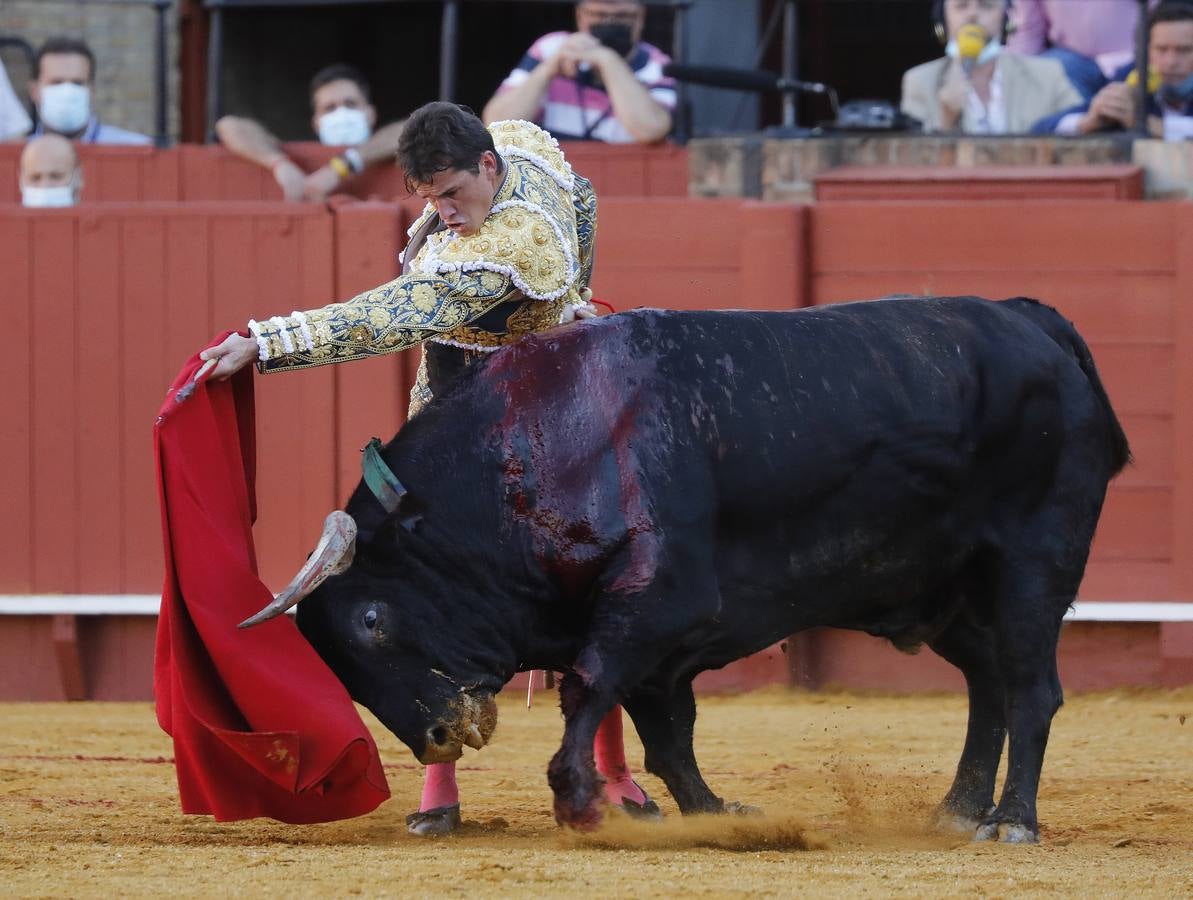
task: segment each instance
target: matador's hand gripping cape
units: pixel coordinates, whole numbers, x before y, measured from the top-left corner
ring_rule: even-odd
[[[260,346],[260,370],[266,372],[315,366],[401,350],[428,340],[477,349],[490,349],[559,322],[569,307],[581,307],[592,270],[596,215],[596,200],[589,181],[573,173],[555,139],[532,123],[506,120],[489,126],[497,150],[507,167],[488,217],[476,234],[465,237],[438,228],[438,217],[429,205],[410,230],[412,257],[401,276],[350,300],[249,325]],[[504,304],[512,304],[508,315],[499,316],[496,325],[486,314]]]

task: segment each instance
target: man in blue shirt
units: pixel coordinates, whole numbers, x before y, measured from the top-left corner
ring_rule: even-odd
[[[93,52],[84,41],[67,38],[50,38],[39,50],[36,56],[34,78],[29,87],[30,96],[36,106],[39,120],[30,137],[51,133],[85,144],[114,144],[145,145],[153,143],[149,136],[101,123],[92,109],[92,92],[95,74],[95,60]]]

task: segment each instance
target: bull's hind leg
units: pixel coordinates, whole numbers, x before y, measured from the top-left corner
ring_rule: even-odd
[[[1075,595],[1079,577],[1063,577],[1054,565],[1030,559],[1008,559],[998,577],[997,595],[993,607],[998,661],[1005,692],[1005,712],[1009,735],[1008,765],[1003,790],[997,807],[984,819],[976,834],[977,839],[1021,843],[1038,842],[1037,793],[1052,718],[1064,700],[1056,667],[1056,652],[1062,616]]]
[[[671,693],[644,687],[625,698],[624,705],[633,720],[645,751],[645,769],[662,779],[683,813],[716,813],[725,811],[725,803],[715,795],[704,781],[695,758],[693,742],[696,707],[690,681],[677,686]]]
[[[997,772],[1006,736],[1005,697],[995,649],[993,632],[965,618],[963,612],[947,629],[929,643],[934,651],[961,670],[966,679],[969,702],[968,726],[964,746],[953,783],[937,810],[937,822],[942,825],[972,832],[994,809],[994,791]]]

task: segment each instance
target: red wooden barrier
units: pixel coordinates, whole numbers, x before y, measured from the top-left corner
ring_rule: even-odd
[[[84,181],[83,202],[178,201],[282,201],[281,192],[269,171],[231,154],[218,145],[181,145],[166,150],[135,146],[87,146],[79,147]],[[687,150],[666,145],[642,147],[579,142],[563,145],[575,169],[592,180],[600,196],[687,196],[688,171]],[[347,184],[341,193],[350,197],[402,202],[410,198],[398,167],[380,164]],[[23,145],[19,143],[0,144],[0,203],[19,203],[18,160]],[[286,143],[285,149],[306,171],[313,171],[334,155],[334,150],[312,142]]]
[[[343,299],[392,277],[413,204],[285,205],[266,203],[114,205],[58,211],[0,210],[0,283],[5,284],[8,347],[1,360],[0,447],[0,593],[156,593],[160,582],[160,536],[150,448],[150,424],[165,387],[184,359],[217,331],[243,326],[245,319]],[[1193,206],[1082,201],[1036,206],[1027,217],[1018,204],[825,204],[803,207],[724,200],[610,198],[601,201],[595,289],[616,306],[787,308],[899,292],[1038,296],[1074,319],[1089,341],[1133,445],[1137,463],[1113,485],[1082,594],[1084,599],[1193,600],[1193,461],[1181,448],[1193,445],[1193,307],[1184,301],[1193,283]],[[416,354],[259,378],[260,557],[266,582],[277,588],[311,548],[324,513],[341,502],[358,478],[358,449],[373,433],[387,438],[400,423]],[[864,637],[837,636],[799,642],[805,678],[859,683],[869,662],[874,685],[943,685],[933,658],[895,659]],[[123,678],[147,687],[148,625],[132,617],[111,624],[79,619],[78,646],[90,696],[140,696]],[[1193,628],[1169,624],[1123,627],[1119,651],[1148,665],[1122,663],[1114,677],[1173,681],[1193,673]],[[48,619],[5,618],[0,686],[20,685],[47,667]],[[1067,628],[1083,649],[1062,657],[1079,685],[1095,644],[1098,625]],[[782,672],[784,662],[773,657],[755,671]],[[733,684],[732,673],[705,682]]]
[[[805,207],[734,200],[660,198],[641,200],[615,197],[599,202],[596,260],[593,288],[595,295],[620,310],[643,306],[682,309],[749,308],[792,309],[805,303]]]

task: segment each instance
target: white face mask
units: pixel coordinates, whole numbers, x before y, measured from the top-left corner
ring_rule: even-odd
[[[64,82],[41,88],[41,99],[39,107],[39,115],[46,128],[64,134],[74,134],[82,130],[90,119],[90,91],[88,87],[69,82]]]
[[[321,144],[332,146],[355,146],[367,140],[370,135],[370,127],[364,110],[347,107],[338,107],[320,117],[318,121],[318,134]]]
[[[996,40],[990,40],[983,47],[977,57],[973,61],[973,65],[982,65],[998,57],[1003,49],[1002,44]],[[947,56],[953,59],[958,59],[960,55],[956,39],[949,41],[944,49]]]
[[[53,186],[21,186],[22,206],[30,208],[58,208],[74,206],[76,200],[75,189],[72,184]]]

